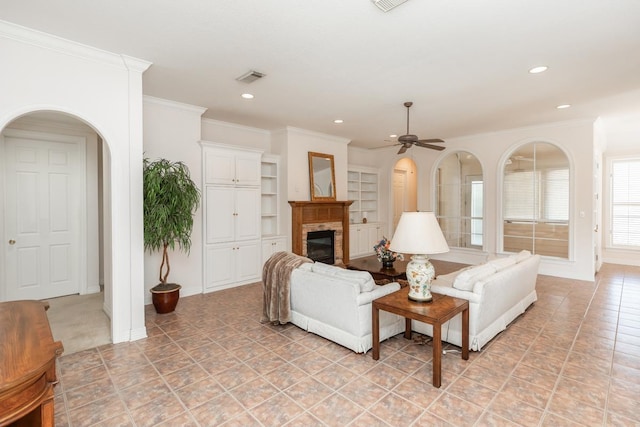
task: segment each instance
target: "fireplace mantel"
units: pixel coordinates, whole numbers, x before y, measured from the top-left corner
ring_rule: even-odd
[[[346,265],[349,261],[349,207],[354,201],[288,201],[292,209],[292,251],[299,255],[303,255],[303,226],[306,224],[319,224],[333,222],[340,222],[342,225],[342,262]]]

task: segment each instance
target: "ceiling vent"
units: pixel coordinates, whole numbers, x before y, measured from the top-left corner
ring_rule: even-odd
[[[385,12],[387,12],[392,9],[398,6],[407,1],[408,0],[372,0],[375,5],[380,9]]]
[[[237,80],[246,83],[251,83],[259,79],[263,78],[266,74],[253,70],[251,70],[236,79]]]

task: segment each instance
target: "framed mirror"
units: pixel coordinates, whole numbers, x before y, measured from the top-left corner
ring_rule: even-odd
[[[309,166],[309,173],[311,200],[336,200],[335,180],[334,159],[334,155],[312,152],[308,152]]]

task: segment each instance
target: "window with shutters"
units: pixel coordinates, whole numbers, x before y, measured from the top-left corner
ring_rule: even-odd
[[[611,193],[610,222],[610,246],[619,248],[640,249],[640,159],[625,159],[623,160],[612,160],[610,167]]]
[[[541,142],[534,142],[520,147],[509,156],[504,165],[503,182],[503,204],[502,208],[503,224],[503,251],[508,252],[517,252],[524,249],[543,255],[562,258],[569,258],[569,219],[570,197],[570,175],[569,162],[564,152],[553,144]]]

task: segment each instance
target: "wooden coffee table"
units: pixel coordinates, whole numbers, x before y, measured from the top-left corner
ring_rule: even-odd
[[[442,353],[441,330],[442,324],[451,319],[458,314],[462,313],[462,359],[468,360],[469,356],[469,301],[432,292],[433,299],[431,303],[417,302],[408,299],[409,288],[405,287],[395,292],[372,301],[372,333],[373,347],[372,358],[378,361],[380,348],[379,337],[379,310],[387,311],[405,317],[405,338],[411,339],[411,319],[417,320],[433,326],[433,386],[439,388],[441,384],[441,365]]]
[[[402,280],[406,280],[406,267],[410,259],[410,255],[405,255],[405,261],[397,260],[393,263],[394,267],[390,269],[386,269],[382,267],[382,263],[378,261],[376,255],[351,260],[345,267],[352,270],[368,271],[375,280],[387,279],[393,281]],[[454,262],[429,259],[434,266],[437,275],[447,274],[461,269],[468,265]]]
[[[396,281],[399,279],[406,280],[406,266],[409,261],[409,257],[405,257],[405,261],[395,260],[393,268],[383,268],[381,263],[376,256],[367,256],[369,257],[360,258],[352,260],[346,265],[347,269],[365,271],[369,272],[375,280],[388,279],[392,281]]]

